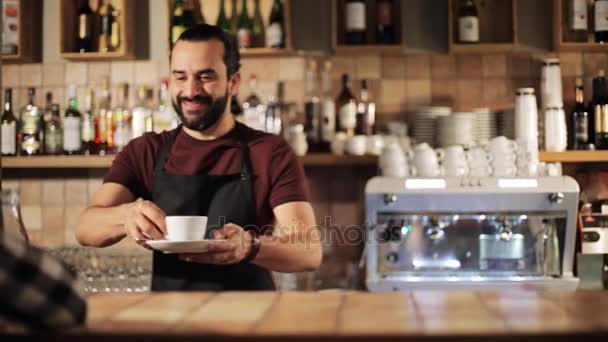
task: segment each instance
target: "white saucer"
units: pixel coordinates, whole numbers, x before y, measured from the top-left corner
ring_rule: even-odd
[[[147,240],[147,245],[156,250],[161,251],[167,254],[174,253],[200,253],[208,251],[210,245],[215,242],[216,244],[219,240],[208,239],[203,240],[174,241],[166,240]]]

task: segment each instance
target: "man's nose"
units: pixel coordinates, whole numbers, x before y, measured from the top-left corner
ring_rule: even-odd
[[[189,79],[184,86],[182,96],[191,98],[202,94],[203,92],[203,84],[199,80],[193,79]]]

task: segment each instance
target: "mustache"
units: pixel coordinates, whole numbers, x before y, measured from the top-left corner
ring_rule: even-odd
[[[213,102],[213,100],[211,96],[202,95],[198,95],[193,97],[177,96],[177,100],[180,105],[183,101],[196,102],[204,104],[209,105]]]

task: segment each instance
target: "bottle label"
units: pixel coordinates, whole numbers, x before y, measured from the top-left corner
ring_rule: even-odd
[[[25,134],[34,134],[38,131],[39,127],[40,118],[34,113],[24,113],[23,116],[21,132]]]
[[[587,143],[588,141],[588,118],[586,117],[578,117],[575,121],[575,140],[580,143]]]
[[[1,126],[1,132],[2,136],[1,145],[1,153],[6,155],[9,154],[16,154],[16,122],[12,122],[10,123],[3,123]]]
[[[64,131],[63,142],[64,150],[72,152],[81,150],[81,126],[80,118],[76,117],[66,117],[64,120]]]
[[[340,126],[339,128],[344,131],[351,131],[355,128],[356,124],[356,119],[357,107],[355,101],[351,101],[340,108],[339,114]]]
[[[112,49],[112,50],[116,50],[119,48],[120,44],[120,25],[118,21],[114,19],[111,26],[110,45]],[[184,29],[185,31],[185,28],[183,28],[182,33]]]
[[[82,126],[82,130],[81,134],[82,138],[82,141],[86,142],[90,142],[94,140],[95,136],[95,125],[94,121],[90,120],[84,120]]]
[[[366,31],[366,8],[364,3],[358,2],[356,3],[348,3],[346,6],[346,31]]]
[[[47,130],[45,133],[45,149],[47,154],[56,154],[61,151],[63,136],[61,129],[54,129],[52,130]]]
[[[581,30],[586,31],[588,28],[588,17],[587,19],[588,12],[588,8],[586,0],[571,0],[572,4],[571,5],[572,14],[571,12],[571,30]]]
[[[459,41],[464,42],[479,42],[479,21],[478,17],[472,16],[467,16],[459,18]]]
[[[106,115],[109,112],[103,108],[99,113],[97,131],[98,136],[101,142],[105,143],[106,141],[107,132]]]
[[[39,140],[38,139],[37,135],[31,134],[27,134],[22,137],[21,146],[21,152],[28,155],[37,154],[41,151],[40,150],[41,145]]]
[[[597,32],[604,31],[608,31],[608,1],[595,1],[595,31]]]
[[[378,17],[378,24],[380,25],[389,26],[387,25],[392,25],[392,11],[393,11],[391,2],[379,2],[377,11]]]
[[[81,14],[79,17],[79,38],[83,39],[89,37],[90,35],[89,20],[89,16],[85,14]]]
[[[321,135],[321,141],[331,143],[334,137],[335,131],[335,104],[333,100],[328,99],[322,102],[322,116],[320,133]]]
[[[247,48],[251,47],[252,39],[251,31],[248,29],[244,28],[240,28],[237,34],[238,38],[238,42],[239,48]]]
[[[281,25],[278,23],[273,23],[268,27],[266,32],[267,44],[268,47],[279,47],[283,45],[283,31]]]
[[[172,43],[175,44],[175,43],[180,36],[185,30],[185,26],[181,25],[177,25],[172,27],[171,35]]]

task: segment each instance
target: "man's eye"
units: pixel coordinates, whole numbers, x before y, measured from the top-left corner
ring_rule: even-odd
[[[201,75],[200,79],[203,81],[207,81],[206,82],[214,80],[214,77],[211,75]]]
[[[177,76],[176,75],[175,80],[179,81],[183,81],[186,80],[186,77],[182,76]]]

